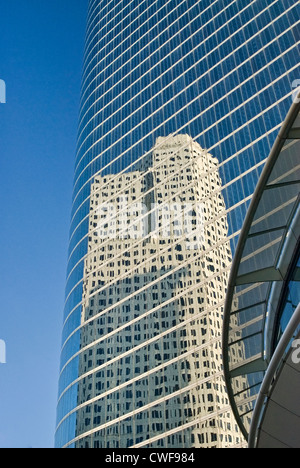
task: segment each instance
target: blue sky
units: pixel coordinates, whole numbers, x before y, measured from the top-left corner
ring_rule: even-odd
[[[6,342],[6,364],[0,364],[0,448],[53,447],[54,436],[62,322],[74,161],[86,14],[88,0],[0,0],[0,78],[6,82],[6,104],[0,104],[0,194],[1,204],[0,255],[0,290],[1,298],[0,321],[0,339]]]

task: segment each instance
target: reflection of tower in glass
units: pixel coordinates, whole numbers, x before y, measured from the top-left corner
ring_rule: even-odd
[[[227,234],[228,230],[217,160],[205,151],[186,134],[174,137],[158,138],[150,160],[133,171],[107,175],[96,175],[91,186],[88,253],[85,261],[80,363],[79,368],[78,405],[76,432],[76,447],[109,447],[111,448],[136,446],[151,447],[224,447],[240,443],[241,439],[229,409],[222,372],[221,342],[222,314],[231,255]]]

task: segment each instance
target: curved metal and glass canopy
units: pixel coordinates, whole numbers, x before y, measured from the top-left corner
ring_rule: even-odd
[[[239,240],[230,277],[224,316],[223,343],[224,369],[229,398],[238,423],[244,435],[248,441],[253,412],[265,374],[282,334],[283,303],[286,286],[291,279],[291,270],[296,268],[293,260],[299,252],[300,216],[299,200],[300,184],[300,96],[295,100],[277,138],[276,142],[267,161],[250,205]],[[296,281],[300,280],[299,276],[295,275]]]

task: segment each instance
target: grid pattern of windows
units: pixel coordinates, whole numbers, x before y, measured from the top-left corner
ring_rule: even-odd
[[[231,264],[231,254],[226,216],[219,215],[225,211],[224,200],[218,188],[222,184],[218,172],[218,161],[186,135],[158,139],[150,159],[137,170],[120,174],[103,176],[96,174],[91,189],[89,223],[88,252],[85,258],[79,363],[78,395],[77,408],[69,408],[71,413],[77,411],[76,436],[73,441],[76,447],[116,448],[149,444],[161,447],[184,447],[187,443],[197,447],[223,447],[241,443],[242,439],[229,408],[223,377],[220,335],[228,274]],[[61,405],[68,404],[73,385],[69,383],[70,387],[61,399]]]
[[[153,172],[143,174],[143,167],[155,167],[155,151],[161,152],[167,138],[171,141],[173,135],[188,134],[218,160],[219,181],[208,187],[201,186],[201,200],[212,198],[212,205],[220,203],[217,219],[228,219],[228,239],[233,252],[250,199],[262,168],[291,102],[292,83],[299,78],[299,3],[292,0],[237,0],[225,2],[220,0],[147,1],[91,0],[89,5],[75,173],[64,325],[58,413],[57,446],[66,445],[77,436],[76,430],[82,422],[77,406],[82,389],[81,381],[83,336],[87,339],[82,317],[93,309],[85,303],[93,299],[87,288],[86,271],[91,243],[91,219],[93,194],[98,180],[102,181],[102,195],[111,198],[126,185],[132,196],[143,196],[145,204],[176,196],[176,190],[190,194],[188,177],[193,175],[187,173],[184,183],[180,179],[183,170],[181,164],[172,166],[167,153],[153,184]],[[153,407],[140,412],[142,437],[153,439],[153,443],[181,444],[194,443],[201,431],[195,434],[191,419],[200,426],[211,425],[194,418],[181,420],[187,427],[180,433],[173,433],[174,427],[150,428],[151,424],[162,424],[159,418],[150,423],[150,413],[164,411]],[[163,288],[162,265],[154,264],[144,272],[127,276],[135,285],[122,280],[117,290],[97,298],[103,307],[114,307],[109,301],[127,287],[130,295],[135,286],[142,290],[145,283],[153,284],[154,273],[158,279],[159,289],[151,291],[153,302],[163,294],[169,295],[172,288]],[[210,267],[210,274],[227,274],[221,258],[218,264],[199,254],[199,271]],[[103,330],[115,329],[118,314],[132,313],[132,304],[141,308],[145,302],[134,300],[126,312],[126,300],[118,306],[113,323],[98,324]],[[114,434],[133,430],[133,426],[124,419],[122,428],[112,425],[101,429],[103,422],[99,422],[99,433]],[[207,227],[215,246],[223,234],[214,216]],[[160,309],[158,321],[163,321],[162,312],[166,314],[167,326],[171,326],[173,308]],[[119,271],[116,258],[114,268],[97,268],[107,275]],[[86,376],[86,389],[94,389],[93,374]],[[151,258],[148,246],[135,255]],[[121,266],[134,268],[134,257],[119,260],[130,263]],[[86,362],[96,363],[91,346],[91,357],[86,356]],[[215,420],[222,421],[219,411],[212,410]],[[107,264],[109,259],[103,251],[103,259],[95,259]],[[93,413],[87,428],[96,424]],[[170,434],[155,442],[158,433]],[[80,443],[91,445],[90,435]],[[178,259],[170,252],[170,264]],[[95,286],[104,279],[96,275]],[[181,279],[172,277],[173,286]],[[188,407],[181,400],[181,411]],[[107,343],[105,348],[110,351],[114,347]],[[127,436],[137,445],[136,437]],[[127,400],[119,393],[123,405]],[[203,444],[208,436],[202,433]],[[138,390],[132,390],[135,399]],[[164,190],[157,189],[160,183]]]

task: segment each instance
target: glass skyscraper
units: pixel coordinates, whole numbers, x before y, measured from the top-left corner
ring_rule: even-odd
[[[230,263],[247,209],[260,174],[290,105],[299,77],[300,5],[293,0],[205,0],[129,1],[89,0],[72,212],[62,346],[56,438],[56,447],[225,447],[238,445],[242,442],[231,413],[224,387],[220,362],[223,305]],[[183,214],[188,206],[190,228],[187,233],[182,216],[176,217],[176,209]],[[167,210],[151,216],[164,201],[170,203]],[[200,223],[196,221],[197,207],[200,214]],[[169,224],[162,225],[165,214]],[[125,210],[128,216],[117,216]]]

